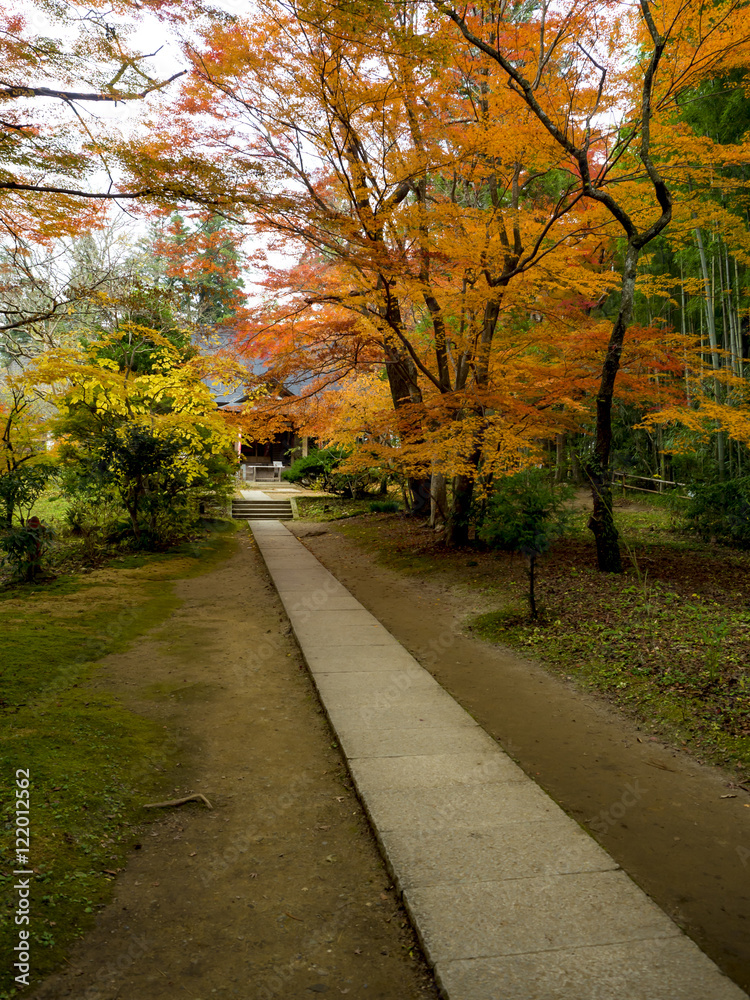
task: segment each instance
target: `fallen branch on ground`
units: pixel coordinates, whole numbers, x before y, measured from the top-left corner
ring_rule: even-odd
[[[143,808],[148,809],[176,807],[192,801],[203,801],[209,809],[213,808],[208,799],[202,793],[195,793],[182,798],[155,803],[149,804],[144,804]]]

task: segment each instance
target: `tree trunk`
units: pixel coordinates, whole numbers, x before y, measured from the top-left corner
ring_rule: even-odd
[[[409,478],[408,481],[411,502],[410,509],[410,513],[415,516],[429,516],[431,507],[430,501],[431,495],[431,480],[428,478]]]
[[[567,465],[565,458],[565,434],[557,434],[555,438],[556,454],[555,483],[561,482],[566,478]]]
[[[137,543],[140,543],[140,538],[141,534],[140,527],[138,495],[131,500],[121,493],[120,495],[126,510],[130,518],[134,536]]]
[[[622,563],[618,540],[618,533],[614,523],[612,508],[611,473],[609,464],[612,440],[612,407],[615,383],[620,364],[624,337],[632,315],[637,267],[640,250],[629,241],[625,257],[622,280],[620,308],[613,327],[602,371],[602,376],[596,402],[596,437],[594,453],[586,469],[592,491],[593,509],[588,526],[595,536],[598,567],[603,572],[622,572]]]
[[[412,443],[418,443],[420,436],[410,425],[408,418],[400,419],[401,415],[409,405],[418,405],[422,403],[422,396],[418,384],[416,369],[412,361],[401,354],[391,340],[385,342],[386,358],[386,370],[400,434],[403,440]],[[408,477],[408,491],[407,496],[409,513],[415,516],[429,516],[430,504],[430,478]],[[390,326],[395,330],[401,321],[400,310],[396,301],[389,298],[386,314]]]
[[[622,573],[622,564],[617,531],[613,520],[611,486],[605,474],[595,473],[591,469],[590,474],[593,503],[593,510],[588,525],[595,537],[597,552],[597,562],[600,572]]]
[[[715,321],[715,296],[713,266],[711,276],[708,270],[707,257],[700,227],[695,227],[694,233],[698,249],[705,294],[705,313],[709,342],[712,367],[716,377],[719,373],[721,368],[717,335]],[[723,436],[719,433],[716,438],[716,456],[719,478],[723,481],[725,473],[725,457]],[[719,378],[715,377],[713,382],[714,398],[717,403],[723,399]],[[714,262],[712,257],[712,266]]]
[[[446,478],[444,474],[433,473],[431,480],[431,501],[430,526],[434,528],[443,527],[446,521],[447,501],[447,487]]]
[[[527,556],[527,560],[529,584],[529,590],[528,595],[532,621],[536,620],[538,615],[535,597],[535,566],[536,554]]]
[[[726,474],[726,463],[725,442],[724,431],[718,430],[716,434],[716,457],[718,472],[718,477],[720,481],[724,481]]]
[[[576,447],[574,442],[571,448],[571,475],[574,485],[581,486],[585,481]]]
[[[453,478],[453,495],[446,527],[446,539],[449,544],[456,546],[466,546],[469,542],[469,531],[472,520],[475,484],[475,475],[460,474]],[[478,470],[482,454],[480,446],[476,448],[469,458],[468,463],[472,469]]]
[[[447,524],[446,539],[451,546],[466,546],[469,541],[469,529],[473,502],[474,482],[473,476],[459,475],[453,478],[453,496]]]

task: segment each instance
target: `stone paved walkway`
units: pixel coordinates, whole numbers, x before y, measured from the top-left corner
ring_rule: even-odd
[[[279,521],[250,521],[250,526],[283,603],[382,850],[438,979],[449,1000],[742,1000],[746,998],[575,822],[553,802]]]

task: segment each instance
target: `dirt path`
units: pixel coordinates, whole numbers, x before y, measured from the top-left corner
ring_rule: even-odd
[[[214,809],[196,803],[165,811],[135,834],[131,861],[118,878],[115,900],[99,915],[96,928],[75,947],[68,966],[34,993],[35,1000],[177,1000],[307,998],[317,994],[388,1000],[435,1000],[437,995],[349,782],[277,597],[250,537],[242,530],[236,553],[216,570],[176,585],[183,604],[165,624],[125,653],[104,660],[99,682],[137,711],[157,719],[176,736],[178,747],[173,770],[164,776],[163,799],[204,792]]]
[[[296,523],[293,529],[340,581],[429,669],[438,680],[569,814],[590,830],[631,876],[673,917],[720,967],[746,990],[750,990],[750,795],[732,784],[731,776],[663,745],[596,698],[529,661],[461,634],[462,623],[470,614],[486,610],[475,597],[422,578],[403,576],[378,565],[371,555],[338,532],[335,527]]]

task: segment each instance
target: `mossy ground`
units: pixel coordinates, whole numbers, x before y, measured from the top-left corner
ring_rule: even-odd
[[[130,711],[125,703],[91,685],[97,673],[96,660],[125,648],[137,637],[161,623],[178,604],[172,590],[172,581],[207,571],[226,556],[233,543],[234,524],[215,521],[201,537],[164,554],[127,556],[92,574],[59,578],[51,583],[9,587],[0,592],[0,714],[2,718],[0,765],[5,792],[1,806],[3,914],[0,949],[7,956],[18,939],[14,918],[16,897],[13,886],[16,861],[14,784],[17,769],[30,771],[30,867],[33,871],[31,941],[35,978],[58,966],[72,938],[83,933],[110,896],[112,880],[138,836],[138,827],[150,817],[140,808],[153,792],[172,756],[171,735],[160,726]],[[7,964],[0,975],[0,999],[15,996],[13,979]]]
[[[348,518],[370,513],[370,503],[379,500],[375,496],[362,500],[352,500],[334,496],[322,496],[320,497],[297,497],[297,502],[300,519],[323,522]]]

